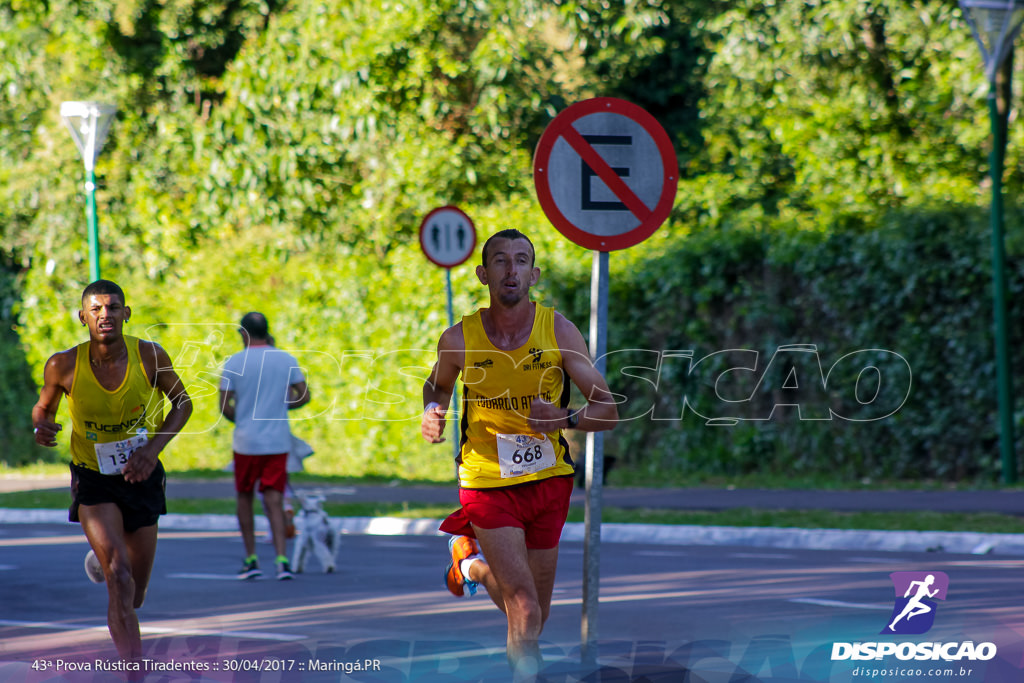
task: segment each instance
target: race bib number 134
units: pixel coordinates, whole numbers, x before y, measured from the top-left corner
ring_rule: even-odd
[[[148,441],[148,435],[143,431],[133,437],[120,441],[94,444],[100,472],[106,475],[120,474],[131,456],[136,450]]]

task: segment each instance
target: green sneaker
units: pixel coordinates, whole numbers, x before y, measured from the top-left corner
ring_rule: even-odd
[[[257,560],[253,558],[247,558],[244,562],[242,567],[237,574],[237,579],[244,580],[253,579],[262,576],[262,571],[259,569]]]

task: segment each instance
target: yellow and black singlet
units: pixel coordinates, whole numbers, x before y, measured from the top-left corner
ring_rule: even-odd
[[[127,367],[122,383],[115,390],[107,390],[98,382],[92,369],[89,353],[90,342],[84,342],[77,347],[75,370],[68,401],[72,428],[70,443],[73,464],[110,474],[119,469],[116,463],[108,463],[102,468],[97,457],[112,458],[117,451],[124,453],[125,449],[114,448],[112,443],[141,438],[139,434],[153,434],[163,422],[163,397],[161,392],[150,383],[140,355],[138,337],[125,336],[128,356]]]
[[[543,434],[534,433],[527,425],[531,402],[538,397],[563,407],[568,405],[570,388],[562,366],[562,356],[554,334],[554,310],[537,303],[531,337],[520,348],[510,351],[499,350],[490,342],[482,325],[480,310],[462,319],[465,344],[465,364],[462,372],[463,388],[459,473],[460,487],[471,489],[503,487],[560,476],[570,475],[574,472],[566,441],[559,430]]]

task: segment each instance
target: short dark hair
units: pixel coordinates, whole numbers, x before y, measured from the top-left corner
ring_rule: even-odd
[[[268,321],[262,313],[256,312],[249,312],[243,316],[240,325],[243,330],[253,339],[264,340],[269,337]]]
[[[507,239],[512,240],[521,239],[526,240],[530,247],[532,260],[531,261],[531,266],[536,262],[536,253],[535,248],[532,242],[525,234],[515,228],[510,228],[499,231],[488,238],[483,247],[482,252],[482,265],[486,268],[488,259],[488,249],[492,242],[497,239]]]
[[[91,283],[83,290],[82,297],[83,302],[89,297],[95,295],[115,295],[120,297],[122,304],[126,303],[125,295],[121,287],[112,281],[100,279]]]

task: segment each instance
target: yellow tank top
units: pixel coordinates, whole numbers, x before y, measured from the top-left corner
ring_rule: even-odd
[[[503,487],[565,475],[572,475],[574,471],[567,444],[559,429],[543,435],[532,432],[527,425],[531,401],[539,396],[552,403],[566,408],[569,398],[569,383],[565,381],[561,354],[554,334],[554,309],[536,304],[535,320],[529,340],[518,349],[511,351],[498,350],[489,340],[482,325],[480,311],[464,317],[462,322],[466,353],[462,375],[463,387],[459,475],[461,487],[473,489]]]
[[[98,382],[92,370],[89,355],[89,342],[84,342],[77,347],[75,370],[68,402],[72,428],[70,440],[72,460],[75,464],[99,471],[95,444],[123,440],[135,435],[139,429],[146,429],[150,435],[157,431],[163,420],[163,397],[161,392],[150,384],[139,351],[139,338],[125,336],[128,355],[127,369],[121,385],[110,392]]]

